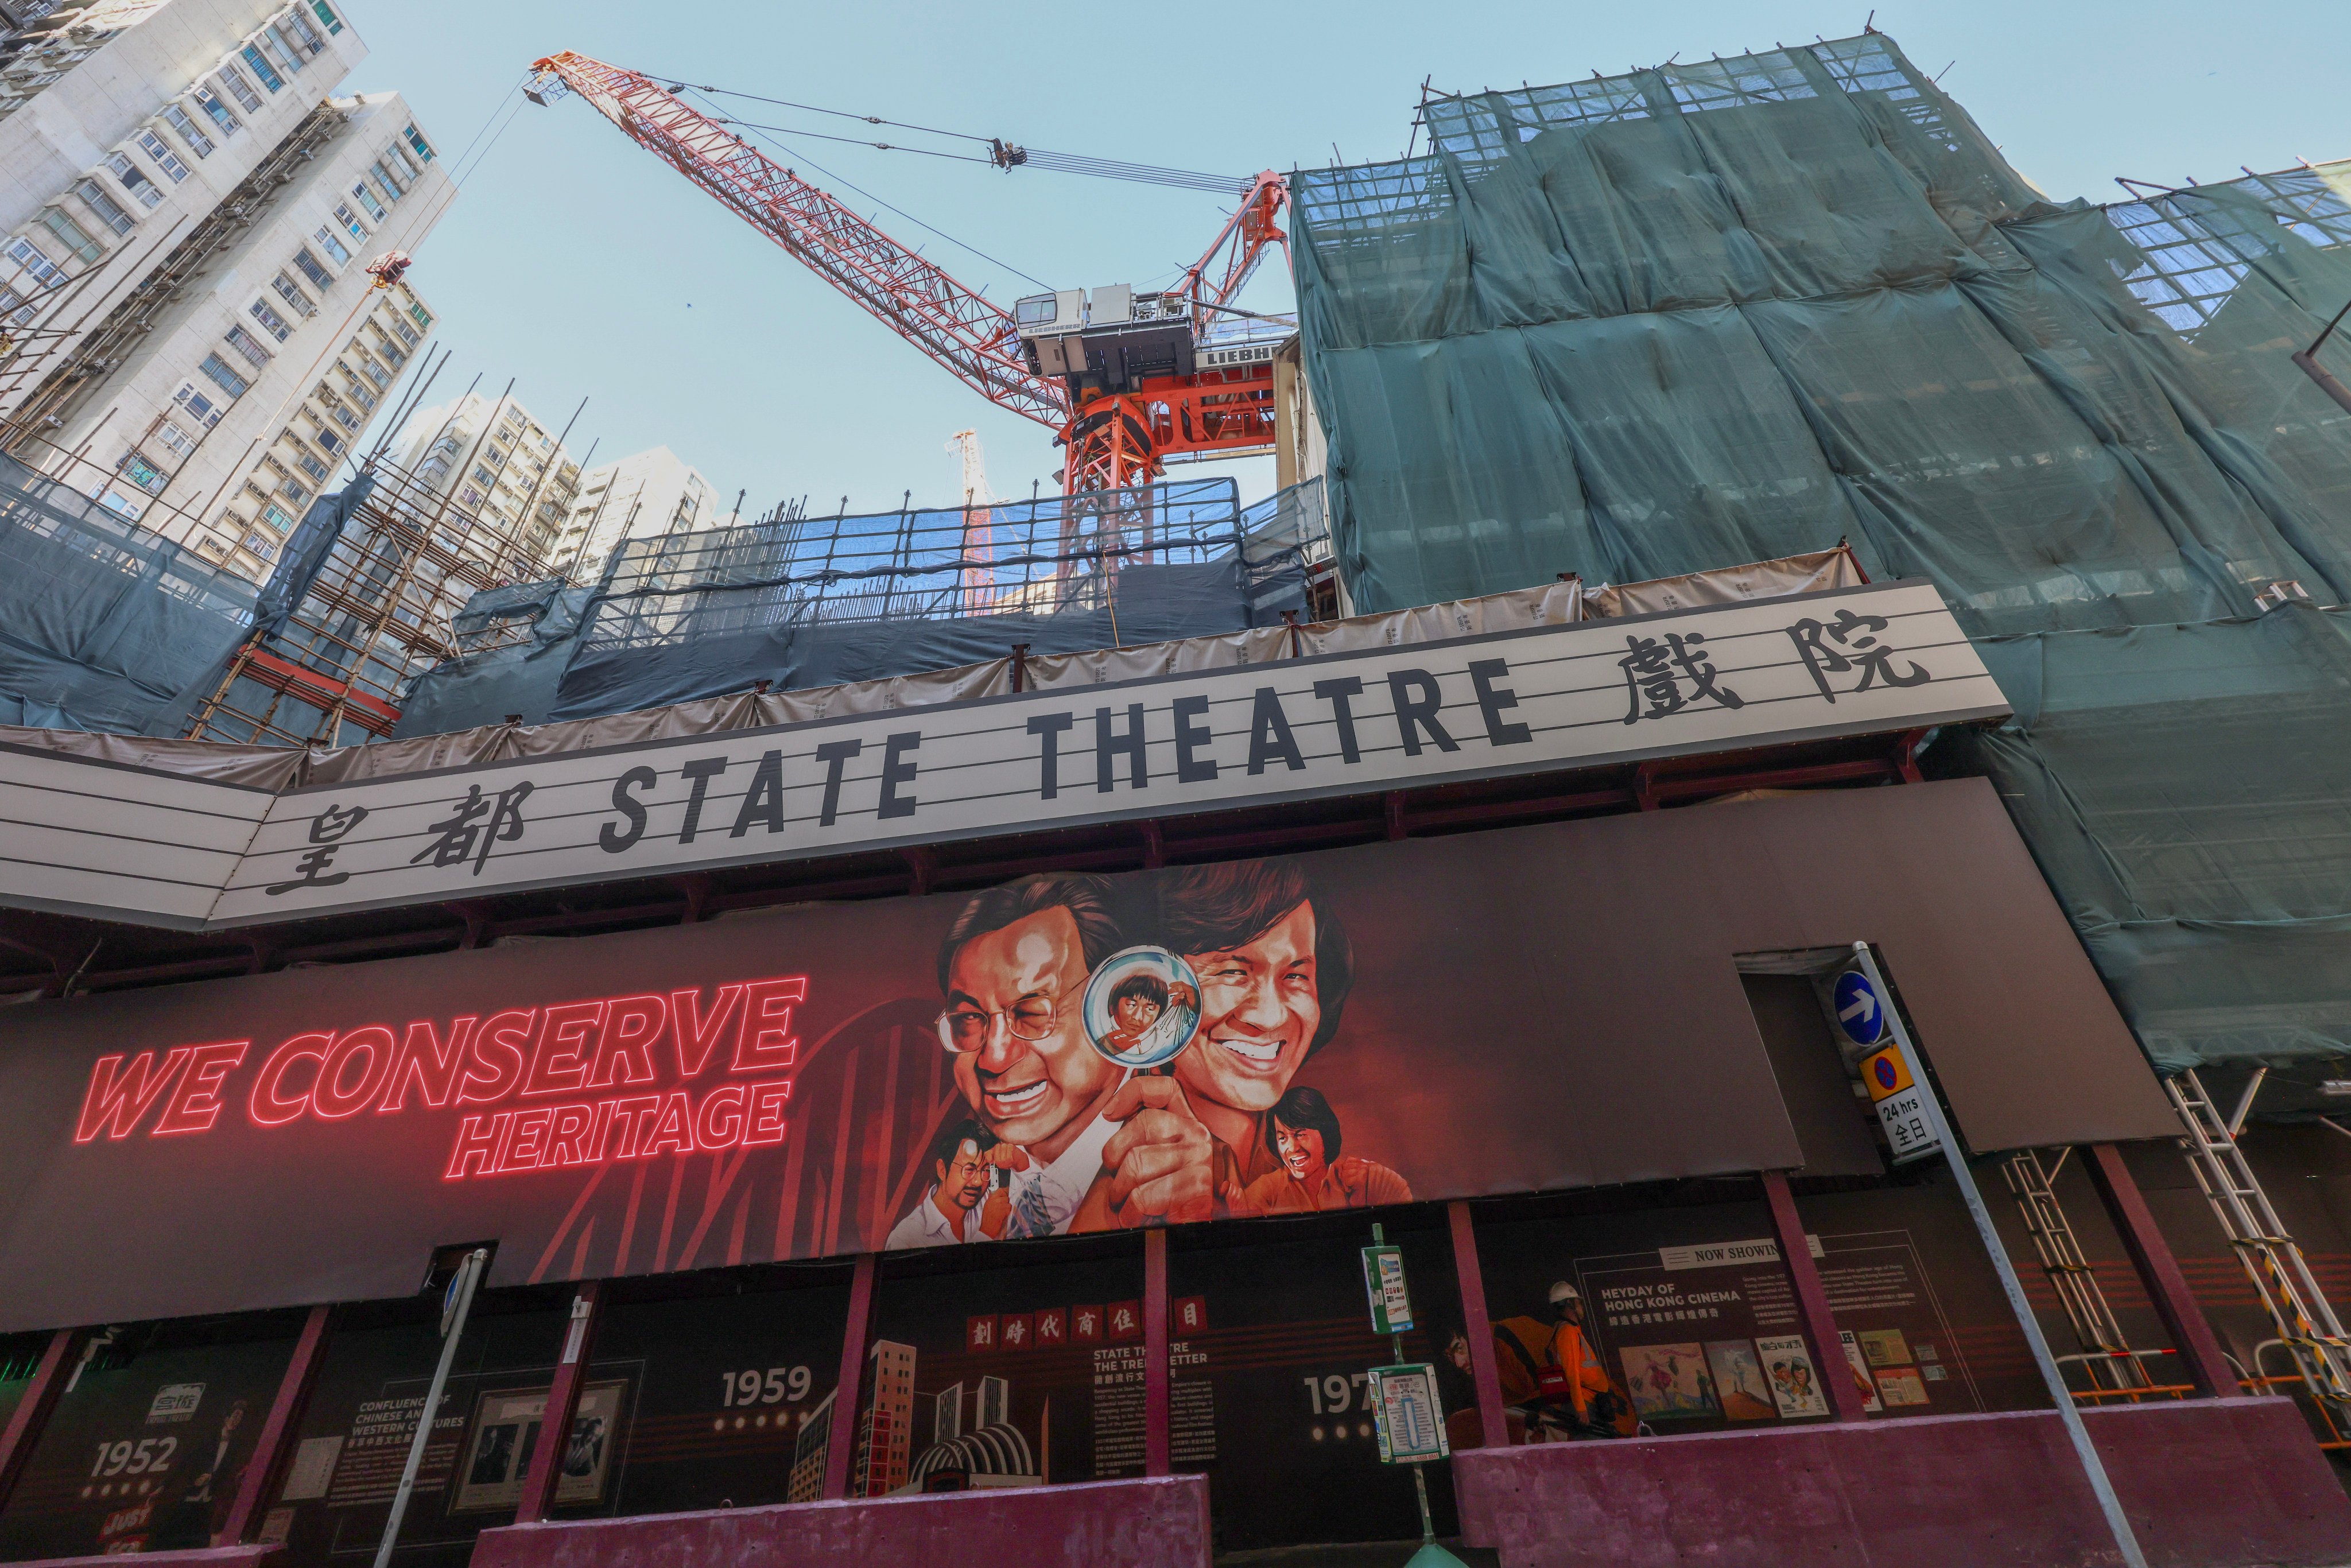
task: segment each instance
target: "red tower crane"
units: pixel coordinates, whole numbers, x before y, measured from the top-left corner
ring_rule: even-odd
[[[1175,288],[1152,297],[1099,288],[1091,311],[1081,290],[1039,296],[1008,312],[861,217],[838,200],[642,74],[567,51],[535,61],[535,99],[555,79],[989,401],[1048,426],[1064,447],[1063,488],[1069,495],[1144,484],[1161,476],[1169,455],[1242,452],[1272,446],[1276,432],[1271,343],[1221,346],[1207,340],[1212,319],[1227,312],[1270,246],[1289,246],[1277,220],[1289,201],[1285,181],[1270,171],[1255,176],[1238,209]]]

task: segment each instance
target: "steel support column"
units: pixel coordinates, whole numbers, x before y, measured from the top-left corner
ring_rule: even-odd
[[[1816,1375],[1828,1395],[1836,1421],[1857,1422],[1865,1419],[1865,1403],[1853,1379],[1833,1313],[1784,1172],[1764,1172],[1761,1176],[1781,1251],[1790,1271],[1806,1337],[1813,1346]]]
[[[1144,1231],[1144,1450],[1146,1477],[1163,1477],[1172,1473],[1172,1396],[1169,1358],[1169,1309],[1165,1228],[1155,1227]]]
[[[1506,1407],[1502,1396],[1479,1256],[1477,1249],[1472,1215],[1467,1200],[1455,1200],[1447,1204],[1447,1217],[1481,1430],[1480,1447],[1501,1448],[1510,1446]]]
[[[240,1479],[230,1513],[214,1545],[241,1545],[249,1541],[291,1455],[295,1436],[325,1354],[332,1309],[322,1305],[311,1308]]]
[[[544,1521],[553,1505],[603,1300],[604,1283],[588,1281],[578,1287],[529,1469],[526,1475],[515,1522],[524,1524]]]
[[[865,1253],[856,1257],[828,1441],[822,1499],[838,1501],[847,1496],[854,1448],[863,1372],[872,1329],[878,1254]]]
[[[0,1507],[4,1507],[37,1443],[47,1418],[68,1381],[87,1334],[83,1330],[59,1330],[52,1337],[33,1376],[0,1437]]]
[[[2085,1165],[2156,1309],[2199,1392],[2214,1397],[2240,1394],[2238,1378],[2126,1165],[2120,1150],[2111,1144],[2086,1145]]]

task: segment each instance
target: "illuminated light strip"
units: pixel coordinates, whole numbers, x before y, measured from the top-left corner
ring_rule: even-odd
[[[689,1154],[781,1144],[786,1136],[785,1116],[794,1081],[787,1077],[748,1083],[723,1083],[695,1099],[686,1089],[674,1088],[661,1093],[467,1114],[461,1122],[443,1178],[451,1181],[651,1158],[663,1153]]]
[[[644,1084],[647,1093],[587,1102],[471,1112],[464,1116],[447,1173],[486,1175],[782,1142],[782,1113],[799,1050],[792,1014],[810,996],[807,974],[726,982],[705,999],[704,988],[631,993],[449,1019],[298,1031],[265,1053],[243,1091],[247,1122],[273,1129],[304,1120],[346,1124],[371,1107],[379,1116],[407,1111],[412,1088],[426,1110],[455,1109]],[[250,1040],[110,1053],[94,1061],[75,1131],[77,1144],[125,1140],[153,1114],[151,1137],[205,1133],[216,1124],[232,1076],[246,1062]],[[699,1078],[723,1055],[726,1075],[769,1075],[754,1083],[726,1082],[695,1096],[674,1082],[664,1089],[660,1041],[670,1040],[679,1082]]]

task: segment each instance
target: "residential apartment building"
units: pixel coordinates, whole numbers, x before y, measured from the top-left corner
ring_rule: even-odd
[[[592,468],[583,476],[577,497],[555,543],[550,565],[578,582],[598,577],[614,549],[627,539],[664,537],[733,524],[733,513],[721,513],[716,497],[704,476],[664,445]]]
[[[330,90],[367,52],[331,0],[97,0],[78,9],[67,0],[0,70],[0,444],[37,467],[248,577],[264,578],[313,493],[329,485],[433,323],[432,310],[411,287],[377,288],[366,265],[422,243],[455,193],[430,142],[396,93],[335,99]]]
[[[427,507],[443,499],[461,538],[481,532],[485,559],[494,552],[492,536],[508,558],[551,568],[559,534],[580,495],[582,478],[578,462],[551,433],[511,395],[492,399],[470,392],[453,403],[425,409],[412,416],[395,442],[390,457],[408,476],[410,504]]]

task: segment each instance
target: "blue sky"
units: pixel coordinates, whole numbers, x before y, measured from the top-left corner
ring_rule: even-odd
[[[1088,155],[1231,174],[1400,156],[1424,77],[1439,91],[1551,81],[1859,31],[1868,8],[1762,3],[1643,5],[1281,4],[1197,10],[999,2],[984,6],[869,0],[851,5],[619,5],[595,0],[347,0],[372,54],[344,90],[400,90],[450,160],[488,124],[459,199],[419,253],[411,281],[440,312],[443,341],[456,352],[433,395],[505,384],[553,427],[588,398],[570,445],[601,460],[665,443],[748,511],[806,494],[812,511],[879,510],[958,499],[952,433],[977,428],[999,495],[1054,487],[1058,456],[1044,428],[987,404],[576,99],[542,110],[508,97],[532,59],[564,47],[676,78]],[[1879,6],[1876,23],[1958,99],[2021,170],[2056,199],[2113,197],[2116,174],[2173,183],[2351,154],[2351,119],[2340,110],[2339,10],[2314,0],[2249,0],[2220,13],[2208,5],[1946,4]],[[793,165],[998,302],[1052,286],[1162,282],[1197,254],[1223,220],[1214,195],[800,141]],[[1270,488],[1270,458],[1231,465],[1248,497]],[[1289,281],[1270,266],[1249,302],[1286,308]],[[986,260],[875,205],[877,197],[997,260]],[[810,115],[760,109],[768,123],[840,130]]]

